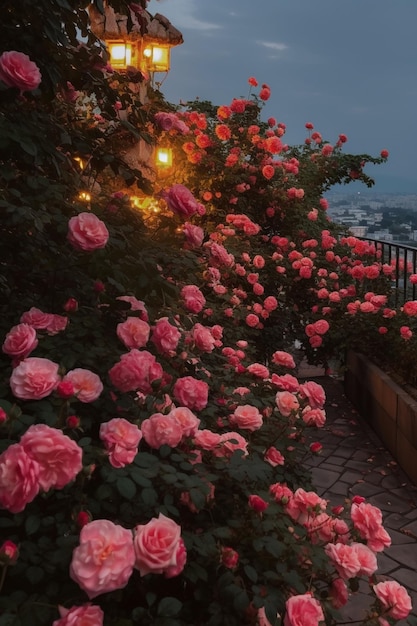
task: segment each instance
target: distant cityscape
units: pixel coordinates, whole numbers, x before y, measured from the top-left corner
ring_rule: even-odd
[[[334,222],[347,226],[353,235],[360,237],[368,237],[375,239],[401,243],[417,248],[417,194],[396,194],[367,192],[363,194],[359,192],[355,193],[331,192],[325,195],[329,202],[328,214]]]

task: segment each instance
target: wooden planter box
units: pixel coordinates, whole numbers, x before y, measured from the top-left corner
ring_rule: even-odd
[[[370,425],[397,462],[413,482],[417,486],[417,400],[411,396],[397,384],[382,370],[360,353],[349,351],[347,357],[347,367],[344,380],[346,395],[361,415]]]

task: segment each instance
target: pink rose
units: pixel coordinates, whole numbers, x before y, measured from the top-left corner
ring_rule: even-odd
[[[299,402],[297,398],[293,393],[286,391],[276,392],[275,401],[278,409],[282,415],[286,417],[290,416],[293,411],[297,411],[299,408]]]
[[[106,226],[95,214],[87,212],[83,212],[69,219],[68,228],[68,233],[67,238],[74,248],[85,251],[91,251],[105,247],[109,237],[109,233]]]
[[[310,426],[315,426],[320,428],[324,426],[326,419],[326,414],[324,410],[317,408],[313,409],[308,406],[302,411],[302,418],[305,423]]]
[[[275,467],[279,465],[284,465],[285,461],[284,457],[282,454],[278,449],[273,446],[271,446],[271,447],[267,449],[264,455],[264,460],[269,463],[272,467]]]
[[[356,577],[359,573],[361,569],[361,564],[359,560],[357,551],[352,546],[341,543],[328,543],[325,547],[325,552],[332,562],[340,577],[345,580]]]
[[[269,486],[269,491],[274,497],[276,501],[282,504],[287,504],[292,497],[293,493],[290,488],[288,488],[286,484],[276,483]]]
[[[248,373],[264,380],[269,378],[270,374],[270,373],[267,367],[259,363],[255,363],[251,364],[246,368]]]
[[[389,534],[382,525],[367,539],[367,546],[375,552],[382,552],[383,550],[391,545],[391,538]]]
[[[0,57],[0,78],[6,86],[19,88],[21,92],[34,90],[39,86],[42,77],[38,67],[26,54],[15,51],[4,51]]]
[[[404,587],[395,581],[385,581],[374,585],[373,590],[384,608],[387,612],[387,614],[397,620],[406,619],[412,609],[412,604],[410,596]]]
[[[158,518],[152,518],[147,524],[136,526],[134,535],[135,565],[142,577],[149,573],[160,574],[172,572],[171,568],[178,566],[179,549],[181,537],[181,530],[180,526],[170,519],[160,513]]]
[[[13,513],[18,513],[24,510],[25,506],[35,498],[39,491],[39,473],[40,469],[38,463],[27,454],[23,447],[19,444],[11,444],[0,456],[0,505]]]
[[[50,320],[48,324],[45,329],[47,331],[48,335],[52,336],[57,334],[62,331],[65,330],[68,324],[68,318],[65,316],[54,314],[50,314]]]
[[[203,429],[201,430],[197,430],[194,436],[194,444],[203,449],[204,450],[212,450],[220,444],[221,438],[219,434],[214,432],[207,429]]]
[[[319,622],[324,621],[324,616],[322,608],[319,602],[308,593],[290,597],[286,602],[286,611],[284,619],[284,626],[318,626]]]
[[[46,313],[35,307],[30,307],[32,308],[23,313],[19,322],[27,324],[38,330],[46,330],[48,326],[52,323],[52,314]]]
[[[232,432],[227,432],[220,435],[219,445],[212,449],[212,453],[217,457],[222,457],[229,458],[233,455],[235,451],[240,451],[244,452],[242,456],[247,456],[248,452],[247,448],[248,444],[247,440],[238,433],[231,431]]]
[[[138,391],[149,394],[152,390],[152,383],[162,378],[163,374],[162,366],[158,363],[153,355],[147,351],[143,350],[132,349],[131,351],[121,356],[120,361],[113,366],[109,372],[109,376],[112,383],[121,392]]]
[[[276,351],[272,356],[272,362],[277,365],[280,365],[285,367],[294,369],[296,366],[294,360],[294,358],[288,353],[284,351]]]
[[[227,251],[227,249],[223,245],[214,242],[210,242],[209,250],[210,254],[210,263],[215,267],[219,267],[224,266],[229,267],[233,266],[235,260],[233,255]]]
[[[316,515],[326,510],[327,505],[327,501],[323,499],[317,494],[311,491],[307,492],[303,488],[298,488],[292,495],[285,508],[287,514],[295,521],[303,525],[312,515]]]
[[[232,425],[242,429],[248,430],[252,432],[259,429],[263,423],[263,419],[261,414],[257,408],[253,406],[249,405],[243,405],[237,407],[232,415],[230,415],[229,420]]]
[[[51,394],[60,381],[60,377],[58,373],[59,365],[45,358],[33,357],[28,357],[21,362],[13,371],[10,380],[10,385],[13,393],[17,398],[25,400],[39,400]]]
[[[153,327],[151,340],[155,345],[159,353],[169,355],[175,352],[182,334],[177,327],[173,325],[168,321],[168,317],[163,317],[156,321],[155,326]]]
[[[187,377],[178,378],[173,387],[173,394],[175,398],[180,405],[185,406],[192,410],[201,410],[207,407],[209,387],[207,383],[190,376],[185,376]]]
[[[206,303],[206,299],[198,287],[194,285],[187,285],[182,288],[181,293],[181,297],[187,310],[193,313],[197,313],[201,312],[204,307]]]
[[[102,610],[99,606],[88,603],[81,606],[74,606],[69,609],[59,606],[60,619],[55,620],[52,624],[52,626],[102,626],[103,624],[104,614]]]
[[[82,527],[80,534],[80,545],[74,550],[70,567],[70,576],[87,594],[90,599],[102,594],[125,587],[133,571],[135,556],[132,532],[107,520],[95,520]]]
[[[169,210],[181,217],[188,218],[195,214],[201,215],[205,215],[205,209],[203,205],[196,200],[190,190],[182,184],[174,184],[168,189],[162,191],[161,196],[167,203]]]
[[[196,248],[201,246],[203,242],[204,238],[204,230],[200,227],[192,224],[188,222],[186,222],[183,227],[183,232],[186,239],[186,243],[188,248]]]
[[[190,335],[190,339],[197,349],[203,352],[209,352],[213,351],[216,342],[211,330],[211,329],[197,322],[191,330]]]
[[[311,408],[322,408],[324,404],[326,399],[325,392],[322,386],[317,383],[313,381],[308,381],[302,384],[301,384],[299,389],[300,397],[306,399]]]
[[[128,349],[139,348],[145,347],[149,339],[150,327],[148,323],[137,317],[129,317],[123,322],[118,324],[116,331],[118,337]]]
[[[68,372],[63,378],[63,382],[72,382],[74,393],[78,400],[84,403],[88,403],[93,402],[98,399],[103,390],[103,385],[98,375],[86,369],[81,368],[77,368]]]
[[[109,421],[101,424],[99,434],[100,438],[103,442],[108,453],[110,463],[113,467],[120,468],[128,464],[132,463],[138,451],[138,446],[142,436],[142,432],[137,426],[122,418],[114,418]]]
[[[180,426],[182,431],[183,437],[194,437],[200,423],[200,419],[187,407],[178,407],[171,410],[169,414],[172,417],[177,421]]]
[[[183,432],[180,424],[174,416],[170,414],[165,415],[161,413],[154,413],[149,419],[145,419],[141,425],[142,434],[146,442],[151,448],[158,449],[163,445],[167,445],[174,448],[179,444],[183,436]]]
[[[82,449],[73,440],[58,429],[50,427],[44,424],[36,424],[29,427],[22,437],[20,443],[27,455],[33,459],[39,466],[39,482],[40,486],[45,492],[52,488],[61,489],[75,478],[82,468]]]
[[[368,540],[368,539],[372,538],[382,525],[382,514],[380,508],[365,502],[360,502],[359,504],[353,503],[351,509],[351,518],[355,528],[359,533],[362,539]]]
[[[25,323],[21,323],[11,328],[11,329],[6,336],[2,348],[3,352],[8,355],[15,358],[25,358],[37,347],[38,341],[36,331],[33,327]]]
[[[233,569],[237,567],[239,560],[239,555],[237,551],[230,547],[221,547],[221,561],[224,566],[229,569]]]
[[[297,379],[293,376],[289,374],[282,375],[280,376],[276,374],[272,374],[271,378],[271,382],[275,385],[281,389],[292,392],[298,391],[299,387],[299,383]]]

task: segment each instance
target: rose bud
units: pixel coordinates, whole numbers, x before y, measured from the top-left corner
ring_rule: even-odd
[[[6,540],[0,547],[0,563],[6,565],[14,565],[17,560],[19,555],[19,551],[18,547],[15,543],[10,540]]]
[[[63,399],[67,399],[71,398],[74,394],[74,388],[72,382],[68,381],[62,381],[60,382],[59,382],[56,388],[58,395]]]
[[[250,495],[248,501],[250,507],[255,511],[260,513],[264,511],[268,508],[269,504],[269,503],[262,499],[260,496],[256,495]]]
[[[75,298],[71,297],[66,301],[66,302],[63,307],[66,312],[74,312],[78,310],[78,302]]]
[[[87,511],[81,511],[77,514],[76,518],[76,522],[79,527],[82,528],[87,524],[91,522],[92,520],[92,515]]]
[[[233,549],[229,547],[221,547],[221,561],[224,566],[230,569],[234,569],[238,564],[239,558],[239,554]]]
[[[321,452],[323,447],[321,443],[317,442],[314,442],[310,444],[310,451],[315,454],[320,454]]]
[[[66,422],[67,427],[72,429],[77,428],[80,426],[80,419],[75,415],[71,415],[67,417]]]

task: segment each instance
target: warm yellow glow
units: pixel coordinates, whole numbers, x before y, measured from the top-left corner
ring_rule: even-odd
[[[167,45],[159,45],[149,44],[144,48],[143,53],[145,60],[146,67],[148,71],[155,72],[168,72],[170,68],[170,47]]]
[[[108,47],[110,58],[110,63],[114,69],[125,69],[129,66],[134,65],[134,59],[133,59],[135,52],[134,48],[131,43],[118,41],[110,42],[112,41],[106,41]]]
[[[157,148],[156,153],[155,162],[156,160],[156,165],[160,167],[171,167],[172,165],[172,149],[170,148]]]
[[[156,214],[160,212],[160,208],[156,199],[152,197],[147,196],[145,197],[131,196],[130,199],[132,203],[133,207],[138,208],[146,212],[151,212]]]
[[[83,170],[84,170],[85,166],[85,163],[81,157],[74,157],[74,161],[76,161],[77,162],[80,169]]]
[[[78,196],[79,200],[86,202],[90,202],[91,198],[91,194],[90,193],[86,191],[81,191]]]

